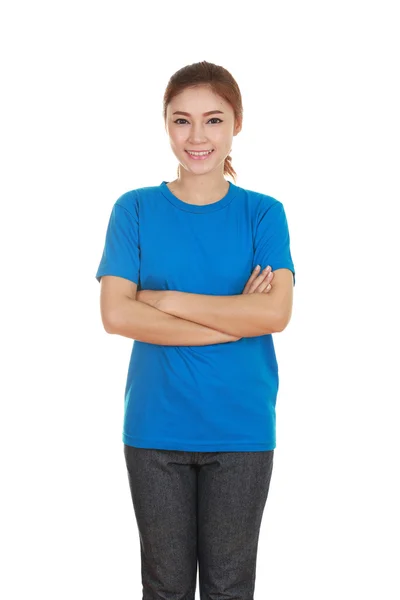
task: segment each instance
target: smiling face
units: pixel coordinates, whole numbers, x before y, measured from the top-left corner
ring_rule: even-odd
[[[223,172],[225,158],[229,155],[232,147],[232,139],[241,129],[240,125],[235,123],[233,108],[225,100],[205,86],[197,86],[193,88],[188,88],[172,99],[167,108],[166,127],[172,149],[182,168],[194,174],[201,174],[219,169]],[[192,157],[187,151],[212,151],[204,157]]]

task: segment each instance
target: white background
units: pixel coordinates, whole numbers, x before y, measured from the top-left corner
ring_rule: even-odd
[[[205,60],[227,67],[239,84],[244,102],[243,130],[233,141],[232,158],[240,186],[274,196],[284,204],[291,234],[291,248],[296,270],[293,315],[288,329],[274,337],[280,370],[280,387],[277,408],[277,443],[273,475],[260,533],[255,598],[259,600],[399,599],[399,370],[398,206],[399,202],[399,23],[395,16],[395,2],[318,1],[261,3],[99,2],[63,2],[7,2],[1,8],[1,199],[2,359],[0,436],[1,444],[1,597],[11,600],[37,597],[46,600],[141,598],[140,547],[123,455],[122,438],[123,396],[132,340],[106,334],[100,320],[99,285],[95,278],[112,204],[124,191],[175,179],[177,162],[169,146],[162,118],[162,97],[170,75],[187,64]]]

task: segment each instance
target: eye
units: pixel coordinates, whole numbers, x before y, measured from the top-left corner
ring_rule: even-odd
[[[207,122],[214,121],[218,121],[222,123],[223,121],[220,119],[215,117],[208,120],[210,121]],[[182,118],[179,119],[177,119],[177,120],[173,122],[178,124],[182,124],[177,122],[179,121],[186,121],[187,123],[187,120]]]

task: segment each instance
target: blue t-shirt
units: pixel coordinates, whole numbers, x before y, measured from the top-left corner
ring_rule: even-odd
[[[210,295],[240,295],[257,263],[263,269],[269,264],[272,269],[287,268],[292,270],[295,284],[295,272],[290,250],[290,238],[283,204],[270,196],[242,188],[230,182],[227,194],[217,202],[201,206],[187,203],[177,198],[163,181],[160,185],[135,189],[122,194],[113,205],[107,229],[104,250],[96,275],[99,282],[102,275],[120,276],[136,283],[139,289],[171,290]],[[268,451],[276,447],[276,421],[275,408],[279,384],[278,369],[272,334],[254,337],[245,337],[237,341],[200,346],[170,346],[134,341],[128,370],[124,402],[123,442],[128,445],[143,448],[204,452],[221,451]]]

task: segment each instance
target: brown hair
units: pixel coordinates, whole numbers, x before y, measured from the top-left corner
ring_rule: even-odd
[[[230,73],[224,67],[205,61],[188,65],[180,69],[171,76],[164,94],[163,103],[163,112],[164,122],[166,121],[167,107],[173,97],[177,95],[185,89],[194,87],[198,85],[207,85],[212,91],[220,96],[232,106],[234,112],[235,122],[238,121],[242,122],[243,114],[242,100],[240,91],[237,83]],[[226,156],[224,164],[224,174],[231,176],[236,184],[236,173],[231,164],[231,156]],[[178,178],[180,164],[178,167]]]

